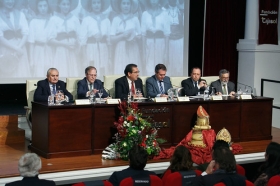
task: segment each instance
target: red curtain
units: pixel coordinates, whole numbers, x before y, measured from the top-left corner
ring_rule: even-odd
[[[203,76],[209,76],[218,75],[220,69],[226,69],[230,71],[230,81],[236,82],[237,78],[238,60],[238,53],[236,47],[239,40],[244,38],[245,21],[246,1],[244,0],[206,0],[206,14],[205,33],[204,56],[204,61]]]

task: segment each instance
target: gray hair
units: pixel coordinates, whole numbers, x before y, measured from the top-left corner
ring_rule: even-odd
[[[219,71],[219,76],[220,78],[222,74],[224,74],[229,73],[227,74],[231,73],[227,70],[225,69],[223,69]]]
[[[42,165],[40,157],[37,154],[33,153],[26,153],[19,159],[18,166],[19,171],[21,176],[24,177],[33,177],[39,174],[39,170],[41,169]]]
[[[59,71],[55,68],[49,68],[47,72],[47,76],[49,76],[50,72],[54,70],[58,71],[57,72]]]

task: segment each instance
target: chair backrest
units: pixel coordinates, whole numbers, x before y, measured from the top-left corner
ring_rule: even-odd
[[[170,80],[173,87],[174,88],[181,87],[181,83],[183,80],[189,78],[184,76],[176,77],[172,77],[171,75]]]
[[[182,186],[183,179],[182,175],[187,175],[185,174],[186,172],[187,171],[178,172],[173,172],[172,174],[170,170],[168,170],[164,173],[167,175],[164,175],[162,179],[163,181],[163,185],[165,186],[174,185],[178,186]],[[196,176],[200,176],[202,172],[199,170],[194,170],[195,176],[196,178]],[[192,174],[193,176],[193,172],[189,171],[188,170],[187,173],[191,173],[187,176],[190,177],[191,177]],[[186,179],[185,181],[187,181]]]
[[[110,92],[108,92],[112,98],[115,98],[115,80],[123,76],[124,75],[107,75],[105,76],[104,77],[104,85],[103,85],[105,89],[106,89]]]
[[[149,76],[139,76],[139,78],[141,78],[143,85],[143,91],[145,95],[145,97],[147,97],[146,86],[146,82],[147,78],[151,77]]]
[[[82,80],[84,78],[80,77],[69,77],[71,78],[66,78],[66,88],[73,96],[74,101],[76,98],[77,100],[77,85],[78,81]]]
[[[107,180],[97,180],[93,181],[89,181],[77,183],[72,185],[73,186],[113,186],[113,184]]]
[[[280,175],[276,175],[272,177],[268,180],[267,186],[279,186],[280,184]]]
[[[201,79],[205,79],[208,85],[210,86],[210,84],[220,78],[218,77],[220,76],[203,76],[205,77],[201,77]]]
[[[26,80],[26,94],[28,107],[31,108],[32,104],[31,106],[31,102],[32,102],[34,98],[34,94],[37,87],[37,81],[38,83],[39,79],[29,79],[31,80]]]
[[[240,165],[236,164],[236,169],[238,174],[244,176],[245,176],[245,169]]]
[[[246,186],[253,186],[255,185],[251,182],[247,180],[245,180],[246,184]],[[214,185],[215,186],[226,186],[226,184],[222,182],[220,182]],[[267,186],[269,186],[268,184]],[[275,186],[276,186],[276,185],[275,184]],[[277,186],[278,186],[278,185],[277,184]]]
[[[164,185],[162,183],[162,181],[158,176],[154,175],[150,175],[149,178],[150,176],[150,186],[160,186]],[[120,184],[120,186],[134,186],[134,181],[132,177],[128,177],[128,178],[123,179]]]

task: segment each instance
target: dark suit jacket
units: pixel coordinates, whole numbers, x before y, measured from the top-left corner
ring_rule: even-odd
[[[215,173],[203,176],[196,177],[195,182],[194,180],[194,185],[201,186],[212,186],[216,184],[217,183],[222,182],[226,183],[227,186],[245,186],[246,184],[245,179],[246,181],[246,178],[236,173]]]
[[[47,102],[48,100],[48,96],[51,95],[51,92],[48,79],[43,80],[39,81],[38,81],[37,85],[37,89],[35,90],[34,97],[34,101],[39,102]],[[58,80],[58,82],[56,84],[56,90],[62,90],[64,94],[68,96],[69,100],[73,100],[73,97],[71,93],[67,91],[65,87],[65,83],[62,81]]]
[[[54,186],[56,185],[54,181],[39,179],[38,176],[34,176],[36,177],[24,177],[22,180],[9,183],[6,184],[6,186]]]
[[[214,87],[215,94],[217,92],[221,92],[222,94],[222,87],[221,82],[219,79],[211,83],[210,87],[210,93],[212,92],[212,88],[211,87]],[[228,94],[232,91],[235,91],[235,85],[234,83],[229,81],[227,84]]]
[[[127,78],[128,77],[124,76],[120,78],[118,78],[115,82],[115,98],[119,98],[123,100],[126,99],[127,101],[129,91],[129,87],[128,83]],[[143,85],[142,81],[139,77],[134,83],[135,83],[135,89],[137,88],[141,89],[141,92],[144,98]]]
[[[128,167],[130,168],[125,169],[121,171],[117,171],[112,174],[109,179],[109,183],[110,182],[115,186],[119,186],[120,182],[124,179],[129,177],[141,174],[141,176],[143,176],[156,175],[155,173],[150,171],[144,170],[136,170],[132,168]]]
[[[192,79],[193,78],[189,78],[187,79],[186,79],[181,82],[181,86],[183,87],[184,91],[183,95],[192,96],[196,96],[197,93],[200,92],[200,94],[203,94],[205,89],[205,87],[202,87],[199,89],[195,87],[194,86]],[[200,83],[200,80],[199,81]]]
[[[150,76],[146,81],[147,98],[148,97],[154,98],[155,97],[159,94],[161,94],[160,89],[159,91],[158,81],[155,76],[154,74],[151,78]],[[167,76],[165,76],[163,80],[164,86],[164,94],[167,94],[168,89],[172,88],[172,85],[169,77]]]
[[[78,99],[83,99],[87,98],[86,95],[86,94],[89,90],[88,85],[86,78],[85,78],[81,80],[77,83],[78,87],[77,93],[78,97]],[[97,79],[94,82],[94,89],[101,90],[103,90],[103,93],[102,98],[104,98],[108,97],[108,94],[104,88],[101,81]],[[97,97],[99,97],[98,94]]]

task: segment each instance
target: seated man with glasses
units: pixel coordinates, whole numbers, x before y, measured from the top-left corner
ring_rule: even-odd
[[[128,64],[124,70],[125,76],[122,77],[117,79],[115,82],[115,98],[119,98],[122,100],[126,100],[128,99],[128,95],[131,91],[132,95],[132,96],[136,96],[136,90],[139,89],[142,94],[142,96],[144,96],[142,80],[138,77],[140,72],[136,64]]]
[[[94,94],[98,93],[99,89],[103,91],[102,98],[106,98],[108,97],[108,93],[105,91],[101,81],[102,80],[96,79],[97,75],[97,71],[95,67],[91,66],[90,66],[85,69],[85,75],[86,77],[78,82],[77,84],[78,88],[77,91],[78,99],[84,99],[88,98],[91,92]]]
[[[229,81],[229,77],[230,73],[228,70],[224,69],[221,69],[219,73],[219,79],[211,83],[210,87],[213,87],[216,95],[229,95],[231,96],[235,94],[234,89],[235,91],[235,84],[233,82]],[[210,89],[211,92],[211,88]]]

